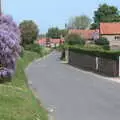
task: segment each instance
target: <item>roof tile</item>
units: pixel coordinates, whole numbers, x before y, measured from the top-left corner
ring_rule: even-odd
[[[120,22],[115,22],[113,23],[100,23],[100,34],[120,34]]]

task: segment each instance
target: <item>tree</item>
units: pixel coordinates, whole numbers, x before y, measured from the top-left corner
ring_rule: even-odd
[[[107,4],[104,4],[100,5],[98,9],[94,12],[94,23],[95,23],[97,27],[99,27],[99,23],[102,22],[120,22],[120,16],[119,11],[117,7],[108,5]]]
[[[46,34],[40,34],[38,37],[39,39],[47,37],[46,36]]]
[[[68,34],[68,30],[64,29],[62,29],[60,30],[60,34],[63,38],[64,37]]]
[[[6,78],[10,79],[14,73],[15,72],[16,64],[17,57],[18,57],[21,51],[20,42],[21,38],[20,40],[20,31],[18,27],[15,22],[14,22],[12,17],[8,15],[1,15],[0,18],[0,80],[2,80],[2,83],[5,79],[6,81]]]
[[[91,20],[88,16],[84,15],[80,16],[78,16],[70,18],[67,26],[69,30],[70,29],[72,28],[73,29],[84,29],[88,28],[91,22]]]
[[[21,22],[19,26],[21,31],[22,44],[25,48],[26,45],[33,44],[36,39],[37,39],[39,31],[38,27],[34,21],[30,20],[23,20],[25,21]]]
[[[69,44],[70,45],[84,45],[85,44],[85,40],[79,35],[77,34],[68,34],[65,38],[65,43]]]
[[[51,27],[53,28],[49,28],[47,34],[45,35],[49,38],[54,38],[52,39],[56,38],[54,39],[59,38],[60,38],[61,33],[60,32],[59,28],[55,27]]]
[[[96,23],[92,23],[90,26],[91,31],[92,30],[97,29],[97,24]]]

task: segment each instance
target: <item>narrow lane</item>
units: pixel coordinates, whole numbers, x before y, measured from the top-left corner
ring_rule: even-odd
[[[75,68],[66,64],[62,64],[59,60],[60,54],[56,52],[53,52],[49,57],[40,61],[36,62],[35,62],[30,66],[26,72],[26,73],[28,77],[29,81],[32,81],[32,87],[36,89],[40,98],[40,99],[45,107],[54,106],[56,109],[56,120],[120,120],[120,84],[105,80],[92,75],[93,74],[86,74]]]

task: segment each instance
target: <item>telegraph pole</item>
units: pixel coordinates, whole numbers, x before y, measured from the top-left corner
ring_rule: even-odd
[[[2,15],[2,4],[1,0],[0,1],[0,15]]]

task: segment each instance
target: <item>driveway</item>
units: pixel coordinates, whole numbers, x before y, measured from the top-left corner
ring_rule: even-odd
[[[64,64],[59,61],[60,53],[54,52],[51,55],[45,59],[43,59],[40,61],[35,62],[31,65],[29,67],[26,73],[30,82],[31,80],[33,89],[36,89],[42,103],[46,108],[50,106],[54,106],[56,109],[56,120],[120,120],[120,84],[110,81],[108,81],[102,78],[88,74],[87,73],[66,64]]]

